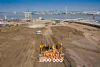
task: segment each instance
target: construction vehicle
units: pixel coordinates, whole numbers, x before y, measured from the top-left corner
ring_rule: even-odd
[[[40,62],[63,62],[64,60],[64,53],[62,51],[62,44],[60,43],[59,42],[54,45],[50,46],[51,45],[46,45],[42,42],[41,41],[40,48],[39,61]]]
[[[39,30],[35,32],[37,33],[35,34],[37,34],[39,35],[43,33]]]

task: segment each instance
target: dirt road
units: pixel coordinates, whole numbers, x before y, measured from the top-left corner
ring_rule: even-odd
[[[62,63],[55,63],[51,62],[53,63],[38,63],[37,62],[36,67],[64,67],[66,66]]]
[[[67,53],[65,53],[65,57],[64,62],[52,63],[54,62],[48,63],[41,63],[37,62],[35,65],[35,67],[76,67],[76,65],[74,61],[69,57]],[[50,46],[55,45],[55,43],[52,38],[51,36],[53,36],[54,38],[52,30],[50,26],[48,26],[43,33],[43,37],[44,37],[47,45],[52,45]],[[59,42],[59,41],[58,40],[58,42]]]
[[[43,42],[47,45],[52,45],[50,46],[54,45],[54,43],[51,37],[52,33],[52,31],[50,27],[48,27],[43,31],[41,32],[44,34],[40,35],[44,37],[40,39],[42,40],[40,41],[45,41]],[[62,63],[52,63],[54,62],[48,63],[50,62],[44,63],[36,61],[38,62],[35,63],[35,67],[64,67],[66,66]],[[38,35],[37,34],[37,36],[38,36]]]

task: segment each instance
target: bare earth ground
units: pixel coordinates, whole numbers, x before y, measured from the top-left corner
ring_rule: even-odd
[[[69,54],[72,59],[76,62],[77,66],[78,67],[100,67],[100,29],[98,29],[96,28],[83,25],[72,23],[73,24],[68,24],[64,27],[65,26],[58,27],[54,27],[53,29],[54,33],[55,31],[54,36],[59,37],[60,40],[62,40],[63,45],[65,49],[65,52]]]
[[[42,36],[40,35],[36,35],[36,33],[34,33],[38,30],[43,30],[41,31],[45,33],[45,35],[49,33],[51,34],[50,31],[50,29],[47,30],[43,29],[32,29],[24,27],[14,27],[5,29],[3,30],[7,30],[3,32],[0,32],[0,67],[100,67],[100,29],[83,25],[77,24],[71,23],[73,24],[64,24],[67,26],[59,26],[51,27],[52,33],[53,36],[59,40],[57,41],[61,41],[63,45],[64,49],[65,57],[64,63],[41,63],[37,62],[37,58],[39,53],[39,45],[42,39]]]
[[[9,30],[5,32],[0,33],[0,67],[28,67],[29,65],[29,67],[33,66],[32,60],[33,61],[31,57],[31,56],[34,51],[33,47],[34,47],[35,42],[33,33],[34,33],[32,29],[22,28],[13,28],[11,31]]]

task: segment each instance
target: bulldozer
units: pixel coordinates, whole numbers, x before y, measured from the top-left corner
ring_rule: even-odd
[[[63,62],[64,60],[64,54],[62,50],[62,44],[59,42],[58,42],[54,45],[50,46],[52,45],[46,45],[45,43],[41,42],[40,47],[39,61],[40,62]]]

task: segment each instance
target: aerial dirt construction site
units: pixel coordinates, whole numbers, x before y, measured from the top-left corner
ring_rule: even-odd
[[[37,20],[39,21],[34,20],[36,21],[22,23],[12,22],[8,22],[10,23],[0,25],[0,67],[100,67],[100,28],[89,25],[72,22],[71,23],[66,21],[67,22],[62,21],[46,20]]]

